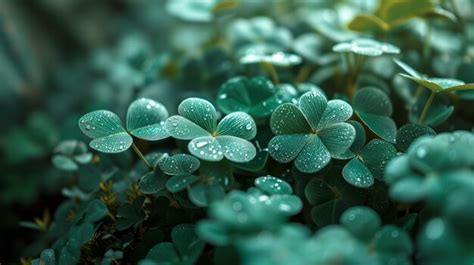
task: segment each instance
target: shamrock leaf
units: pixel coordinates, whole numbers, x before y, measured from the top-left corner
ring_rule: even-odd
[[[214,106],[209,102],[203,99],[197,98],[189,98],[180,103],[178,110],[179,115],[171,116],[165,123],[166,129],[171,136],[177,139],[186,140],[191,140],[188,145],[188,149],[191,154],[203,160],[210,161],[219,161],[225,158],[231,161],[240,163],[252,160],[256,154],[256,150],[252,143],[248,141],[254,138],[256,134],[256,125],[252,117],[243,112],[234,112],[226,116],[217,125],[217,115]]]
[[[358,238],[365,241],[372,239],[375,234],[379,229],[382,223],[382,222],[378,214],[372,209],[367,207],[361,206],[357,206],[348,209],[344,211],[340,218],[340,223],[346,227],[353,234]]]
[[[397,130],[395,122],[390,117],[393,112],[392,104],[389,98],[385,93],[378,89],[373,87],[366,87],[357,91],[352,101],[355,113],[364,123],[371,130],[377,135],[388,142],[395,143],[396,134]]]
[[[105,110],[94,111],[86,114],[79,119],[79,127],[85,135],[93,139],[90,143],[90,147],[98,151],[106,153],[118,153],[127,150],[133,143],[132,135],[145,140],[159,140],[169,136],[163,128],[164,121],[168,116],[166,109],[159,103],[150,99],[142,98],[131,103],[128,109],[127,116],[127,131],[123,127],[120,119],[115,113]]]
[[[427,126],[420,125],[414,124],[406,124],[399,129],[397,133],[396,140],[396,148],[402,152],[405,152],[409,147],[413,141],[420,137],[424,135],[434,135],[436,134],[434,130]]]
[[[471,84],[466,84],[461,80],[446,78],[432,78],[425,75],[419,73],[411,67],[403,62],[396,59],[393,61],[404,70],[408,74],[401,73],[400,75],[406,78],[413,80],[421,86],[429,89],[433,93],[441,93],[458,91],[467,90],[474,90],[474,84],[470,83]]]
[[[205,245],[196,235],[194,225],[188,224],[179,224],[172,229],[171,236],[172,242],[166,242],[160,243],[152,248],[151,248],[146,257],[146,260],[157,262],[159,264],[188,264],[190,265],[195,263],[204,249]]]
[[[349,183],[360,188],[366,188],[372,186],[374,183],[374,178],[382,179],[386,163],[391,159],[396,156],[396,150],[393,145],[385,141],[377,139],[373,139],[364,148],[355,154],[357,154],[355,158],[354,158],[345,165],[342,172],[344,179]]]
[[[62,170],[69,171],[74,171],[78,169],[80,164],[85,164],[89,163],[92,159],[92,154],[87,150],[87,146],[82,142],[74,140],[67,140],[60,143],[54,150],[55,154],[52,158],[52,162],[55,167]]]
[[[79,127],[85,135],[93,139],[88,146],[98,151],[106,153],[116,153],[125,151],[132,145],[133,139],[122,126],[120,119],[117,115],[112,112],[105,110],[98,110],[86,114],[79,119]]]
[[[352,116],[352,109],[350,105],[341,100],[333,100],[327,101],[326,97],[321,93],[317,92],[307,92],[299,99],[299,106],[291,103],[286,103],[279,106],[271,116],[270,124],[272,132],[276,135],[269,143],[269,153],[275,160],[281,163],[287,163],[293,161],[297,169],[306,173],[313,173],[318,171],[325,167],[331,159],[341,153],[345,152],[352,144],[355,138],[355,130],[353,126],[344,122]]]
[[[374,57],[375,56],[379,56],[385,54],[396,54],[400,53],[400,49],[392,44],[381,42],[375,40],[363,38],[359,38],[349,42],[345,42],[337,44],[333,47],[333,52],[344,53],[353,53],[358,55]]]
[[[283,52],[275,52],[277,53],[263,54],[247,53],[240,58],[240,64],[249,64],[264,63],[277,66],[283,67],[287,67],[300,64],[302,62],[302,58],[295,54]]]
[[[255,118],[259,118],[267,116],[279,105],[277,96],[275,96],[276,90],[272,82],[264,77],[255,77],[251,79],[243,77],[237,77],[229,80],[221,86],[218,93],[217,104],[222,111],[227,114],[237,111],[241,111],[249,114]]]
[[[165,107],[161,104],[153,100],[145,98],[141,98],[132,102],[129,107],[127,113],[127,129],[130,134],[138,138],[150,141],[160,140],[168,137],[168,135],[164,128],[164,122],[168,117],[168,113]]]

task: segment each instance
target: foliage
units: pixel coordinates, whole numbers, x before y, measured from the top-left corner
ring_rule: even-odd
[[[34,3],[0,2],[0,10],[8,10],[0,20],[0,76],[5,84],[0,98],[9,119],[4,122],[1,165],[5,167],[0,196],[8,225],[1,229],[10,244],[1,248],[12,261],[21,255],[23,264],[134,264],[147,265],[170,264],[326,265],[333,264],[472,264],[474,260],[473,202],[474,186],[474,81],[472,74],[474,67],[474,4],[470,0],[272,1],[204,0],[134,1],[130,0],[69,2],[52,0],[41,0]],[[14,107],[24,103],[24,111]]]

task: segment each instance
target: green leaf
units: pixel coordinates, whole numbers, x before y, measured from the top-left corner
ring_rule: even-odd
[[[399,129],[397,133],[396,142],[397,149],[403,152],[407,151],[412,142],[418,138],[424,135],[434,135],[436,134],[434,130],[427,126],[415,124],[406,124]]]
[[[129,133],[141,139],[152,141],[160,140],[168,137],[168,134],[164,126],[164,122],[168,117],[168,113],[165,107],[161,104],[151,99],[141,98],[132,102],[129,107],[127,113],[127,129]]]
[[[357,206],[345,210],[340,219],[341,224],[348,228],[348,230],[358,238],[367,242],[372,239],[372,238],[381,226],[382,222],[378,214],[372,209],[367,207],[361,206]]]
[[[419,201],[425,197],[427,192],[423,184],[423,180],[418,178],[412,177],[406,177],[406,178],[399,180],[391,185],[389,193],[390,197],[397,201],[407,203],[413,203]]]
[[[318,92],[314,91],[312,92],[308,92],[302,95],[299,100],[299,107],[301,111],[310,125],[313,129],[320,128],[318,125],[328,105],[327,100],[323,93]]]
[[[83,219],[83,223],[93,223],[98,221],[104,218],[108,213],[108,209],[106,205],[98,199],[94,199],[88,203],[87,207],[85,211]]]
[[[415,70],[410,66],[399,60],[394,58],[394,62],[399,66],[412,77],[418,79],[423,79],[426,77]]]
[[[307,143],[311,140],[311,136],[307,134],[291,134],[289,135],[278,135],[272,138],[268,145],[268,151],[272,158],[281,163],[287,163],[292,161],[299,155],[301,151]]]
[[[398,154],[395,148],[392,144],[382,140],[378,139],[373,139],[364,147],[360,153],[360,156],[364,162],[375,178],[382,180],[385,169],[385,165],[393,158]]]
[[[319,137],[311,135],[309,141],[301,151],[295,161],[294,164],[299,171],[306,173],[314,173],[319,171],[323,168],[330,162],[331,156],[328,150],[323,143]]]
[[[405,231],[393,225],[385,225],[381,230],[377,232],[374,238],[375,246],[376,250],[382,252],[396,254],[405,254],[405,255],[413,253],[413,245],[409,236]]]
[[[176,115],[168,118],[165,123],[165,128],[168,133],[173,137],[177,139],[184,140],[190,140],[199,137],[208,136],[212,135],[210,133],[187,118]]]
[[[79,168],[77,164],[70,158],[64,155],[54,155],[52,158],[52,162],[55,167],[62,170],[69,171],[74,171],[78,169]]]
[[[352,20],[348,25],[349,30],[364,32],[371,32],[378,31],[385,32],[390,30],[390,25],[388,24],[378,17],[373,15],[360,14],[360,15],[355,16]]]
[[[204,249],[205,244],[198,238],[196,234],[194,225],[188,224],[179,224],[172,229],[171,236],[172,240],[182,260],[189,261],[191,263],[195,263],[201,254]]]
[[[166,183],[166,188],[171,192],[175,193],[183,190],[190,185],[198,181],[200,177],[193,175],[186,174],[182,174],[180,175],[176,175],[170,178]]]
[[[354,141],[356,134],[354,127],[348,123],[337,123],[328,127],[322,128],[318,133],[318,135],[331,155],[334,156],[343,152],[349,149]]]
[[[40,260],[39,264],[44,265],[54,265],[56,264],[55,253],[54,249],[46,249],[42,251],[40,255]]]
[[[397,129],[395,122],[388,116],[392,115],[393,109],[391,101],[385,93],[373,87],[366,87],[357,91],[353,99],[352,104],[357,115],[364,123],[371,130],[380,137],[388,142],[395,143]]]
[[[199,98],[189,98],[182,101],[178,107],[178,112],[182,117],[186,118],[204,129],[209,132],[214,132],[216,128],[217,124],[217,120],[216,111],[213,105],[209,101]]]
[[[125,151],[132,145],[133,139],[125,130],[122,126],[119,117],[115,114],[109,111],[103,110],[95,111],[86,114],[79,119],[79,127],[84,134],[93,139],[90,143],[90,147],[98,151],[106,153],[116,153]]]
[[[224,149],[224,154],[225,158],[233,162],[242,163],[251,161],[256,155],[256,149],[254,145],[250,142],[244,139],[233,136],[227,135],[222,136],[218,136],[216,139]]]
[[[286,182],[278,178],[269,175],[267,176],[263,176],[255,179],[254,183],[256,187],[257,187],[266,193],[270,195],[277,194],[292,194],[292,189],[290,185]]]
[[[194,172],[198,169],[200,165],[200,161],[196,158],[190,155],[184,154],[178,154],[171,156],[171,157],[165,154],[158,161],[158,165],[165,174],[172,175],[190,174]]]
[[[381,42],[372,39],[362,38],[358,38],[348,42],[340,43],[333,46],[333,51],[340,53],[346,53],[350,52],[358,55],[374,57],[379,56],[385,53],[388,54],[396,54],[400,53],[400,49],[392,44]]]
[[[337,100],[331,100],[328,102],[323,114],[318,123],[317,128],[323,128],[339,123],[343,122],[347,120],[352,116],[353,112],[352,108],[349,104],[344,101],[335,99]]]
[[[196,206],[201,207],[207,207],[211,203],[215,201],[222,200],[225,196],[225,191],[221,186],[216,184],[212,185],[207,185],[199,183],[198,184],[192,185],[188,193],[189,198]]]
[[[258,151],[255,157],[251,161],[243,163],[235,163],[234,166],[235,167],[245,171],[254,172],[258,172],[262,171],[265,167],[268,159],[269,153],[268,151],[263,151],[263,150],[259,152]]]
[[[220,88],[216,102],[218,106],[223,112],[227,114],[238,111],[247,113],[256,118],[264,117],[270,115],[275,108],[279,105],[277,99],[274,95],[276,90],[272,82],[265,77],[255,77],[251,79],[248,79],[244,77],[238,77],[227,80]]]
[[[165,176],[159,173],[151,172],[149,172],[142,177],[139,182],[140,189],[142,193],[147,194],[153,194],[157,193],[165,188],[166,179]]]
[[[350,162],[345,165],[343,169],[342,174],[345,180],[352,185],[361,188],[368,188],[374,184],[374,178],[372,174],[365,164],[356,157],[351,160]]]
[[[219,123],[217,127],[217,135],[228,135],[238,137],[247,140],[253,139],[257,133],[257,128],[255,122],[250,115],[243,112],[233,112],[222,119]]]
[[[306,198],[310,204],[311,205],[318,205],[323,203],[333,198],[334,197],[334,193],[332,189],[322,180],[318,178],[313,178],[306,186],[304,192]]]
[[[270,121],[270,126],[273,133],[277,135],[288,134],[303,134],[311,132],[311,128],[302,112],[296,105],[290,103],[286,103],[279,106],[272,114]]]
[[[290,216],[298,214],[302,209],[303,208],[303,204],[300,198],[297,196],[289,194],[275,194],[270,196],[268,200],[265,201],[265,205],[276,211],[280,213],[284,213],[285,215]]]
[[[349,149],[342,153],[337,154],[333,154],[332,157],[338,159],[349,159],[354,157],[356,152],[357,153],[364,147],[366,140],[366,135],[364,127],[358,122],[357,121],[349,120],[347,123],[351,124],[354,127],[355,131],[355,137],[354,141]]]
[[[146,257],[147,260],[151,260],[159,263],[160,264],[178,264],[179,260],[179,257],[173,244],[169,242],[165,242],[157,245],[152,248],[151,248]]]
[[[215,137],[209,136],[202,136],[204,137],[199,137],[192,140],[188,145],[188,149],[191,154],[203,160],[208,161],[221,161],[224,157],[224,148],[219,141]]]
[[[228,244],[229,240],[226,229],[222,224],[222,223],[210,220],[203,220],[198,222],[196,231],[200,238],[213,244],[216,245],[220,246]]]

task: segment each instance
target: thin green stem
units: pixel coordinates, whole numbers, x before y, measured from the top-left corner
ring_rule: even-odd
[[[135,143],[132,143],[132,147],[135,152],[138,156],[147,166],[150,170],[153,170],[153,167],[145,157],[136,145]]]
[[[431,93],[423,108],[423,109],[418,121],[418,124],[422,125],[423,124],[430,107],[433,101],[436,94],[434,93],[436,92],[431,92]]]
[[[269,73],[274,84],[279,84],[279,78],[277,72],[275,68],[272,64],[264,62],[262,65],[267,72]]]

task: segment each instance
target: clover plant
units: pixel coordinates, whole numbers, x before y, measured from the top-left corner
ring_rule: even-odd
[[[387,264],[426,265],[474,264],[474,92],[474,4],[468,0],[274,1],[253,0],[73,1],[48,0],[44,1],[0,1],[0,68],[0,101],[4,117],[0,138],[1,154],[0,203],[3,218],[0,222],[0,264],[65,265],[90,264],[189,265],[196,264],[237,265],[383,265]]]

